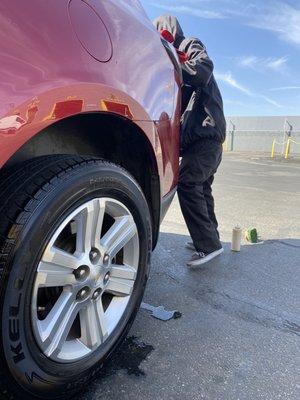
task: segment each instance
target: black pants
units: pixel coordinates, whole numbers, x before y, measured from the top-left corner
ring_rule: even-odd
[[[214,210],[214,199],[212,193],[212,185],[215,174],[222,158],[222,145],[215,141],[208,139],[203,139],[195,143],[186,150],[183,155],[180,170],[178,189],[178,193],[181,209],[187,226],[196,249],[199,252],[210,253],[222,247],[220,240],[219,241],[218,224]]]

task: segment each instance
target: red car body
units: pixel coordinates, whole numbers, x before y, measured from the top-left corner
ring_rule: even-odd
[[[162,44],[159,36],[136,0],[117,1],[113,0],[58,0],[50,1],[32,0],[28,1],[2,0],[0,7],[0,74],[0,167],[4,167],[38,155],[66,153],[90,153],[102,156],[125,166],[134,175],[145,191],[151,207],[155,226],[159,225],[159,201],[168,199],[176,186],[178,173],[179,125],[180,108],[179,93],[180,79]],[[150,182],[143,182],[142,171],[145,165],[132,166],[135,156],[128,145],[121,147],[122,139],[112,139],[103,125],[112,129],[117,125],[119,133],[128,129],[135,137],[140,136],[140,144],[146,146],[151,164]],[[102,147],[109,143],[109,151],[103,152]],[[121,146],[117,154],[112,155],[111,149],[115,149]],[[84,124],[85,130],[81,125],[82,119],[89,122]],[[139,152],[138,147],[133,147],[135,152]]]

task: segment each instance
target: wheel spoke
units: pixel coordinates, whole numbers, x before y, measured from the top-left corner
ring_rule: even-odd
[[[119,265],[113,264],[111,267],[111,277],[118,278],[126,279],[130,280],[134,280],[136,277],[136,273],[137,273],[136,269],[130,266],[126,265]]]
[[[36,279],[36,281],[39,287],[59,287],[68,285],[76,283],[76,280],[72,269],[64,267],[58,266],[58,265],[41,261],[38,268]]]
[[[80,260],[72,254],[65,251],[54,246],[51,247],[46,249],[46,250],[43,256],[42,261],[47,263],[51,263],[53,266],[70,269],[75,269],[79,266]]]
[[[45,353],[47,356],[51,356],[54,354],[59,354],[70,330],[73,323],[78,312],[78,307],[75,301],[73,294],[68,292],[63,292],[60,296],[48,315],[45,320],[39,322],[39,327]]]
[[[117,296],[127,296],[131,294],[133,289],[134,284],[134,280],[120,278],[110,277],[109,281],[105,289],[106,292],[111,293]]]
[[[122,217],[118,217],[115,222],[101,240],[101,245],[106,249],[106,253],[112,258],[132,239],[137,232],[136,226],[132,217],[128,215]]]
[[[77,215],[75,219],[77,227],[76,242],[76,253],[89,253],[92,247],[99,248],[102,227],[105,210],[105,199],[95,199],[87,204],[86,208]]]
[[[94,349],[101,345],[106,339],[108,335],[107,327],[101,298],[96,301],[91,303],[85,308],[80,311],[81,336],[81,340],[85,345],[91,349]]]

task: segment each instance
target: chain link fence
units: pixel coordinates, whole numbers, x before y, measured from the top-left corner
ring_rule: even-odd
[[[287,119],[283,119],[283,124],[277,129],[275,127],[279,125],[280,121],[277,117],[257,117],[257,119],[254,117],[235,117],[227,120],[227,137],[224,146],[224,151],[244,151],[269,152],[271,156],[280,155],[285,156],[287,159],[289,155],[300,155],[300,117],[295,117],[296,119],[296,123],[294,124]],[[269,130],[266,125],[271,125]],[[275,122],[272,118],[276,118]],[[295,131],[295,125],[297,129]]]

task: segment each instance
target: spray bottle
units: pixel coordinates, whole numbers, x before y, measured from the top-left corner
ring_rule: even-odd
[[[232,237],[231,250],[234,251],[239,252],[241,247],[242,229],[240,225],[238,223],[233,229],[232,233]]]

